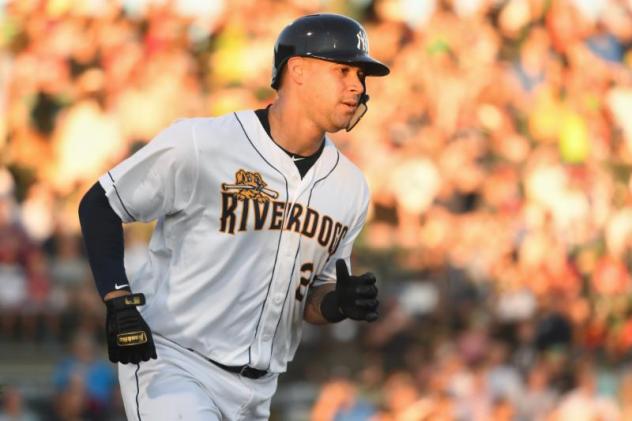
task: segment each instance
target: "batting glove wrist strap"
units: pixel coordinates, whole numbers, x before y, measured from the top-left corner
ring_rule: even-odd
[[[320,309],[323,316],[328,322],[333,323],[339,322],[347,318],[342,312],[340,308],[339,303],[338,297],[335,291],[331,291],[322,298]]]
[[[109,300],[105,301],[108,310],[118,311],[127,308],[133,307],[140,306],[145,304],[145,296],[141,292],[136,294],[132,294],[119,297],[113,298]]]
[[[149,327],[138,311],[136,306],[145,305],[145,298],[143,294],[133,294],[128,296],[117,297],[106,301],[107,312],[106,321],[106,335],[108,343],[108,351],[110,362],[137,363],[141,361],[147,361],[151,358],[156,358],[155,348],[153,338]]]

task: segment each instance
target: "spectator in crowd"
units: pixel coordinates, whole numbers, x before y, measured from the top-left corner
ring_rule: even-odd
[[[357,387],[354,383],[344,378],[337,378],[331,380],[323,386],[312,410],[311,417],[312,421],[357,421],[370,419],[375,413],[375,409],[372,404],[361,397]]]
[[[59,401],[61,406],[70,405],[67,401],[74,399],[67,394],[78,388],[84,396],[85,410],[92,418],[103,418],[109,409],[109,405],[112,400],[112,394],[115,388],[116,378],[112,365],[104,359],[97,357],[94,339],[89,335],[79,331],[72,341],[70,355],[59,362],[53,375],[53,382],[60,397]]]
[[[2,403],[2,407],[0,407],[0,421],[37,421],[42,419],[26,406],[24,400],[22,393],[19,388],[12,386],[6,386],[1,389]]]
[[[534,421],[545,421],[552,411],[556,402],[557,397],[549,382],[549,376],[545,366],[540,364],[531,369],[528,373],[525,383],[525,388],[524,393],[518,398],[517,415],[518,420],[523,421],[533,420]]]
[[[576,377],[576,387],[561,397],[561,400],[556,410],[556,416],[563,421],[577,420],[577,421],[598,419],[606,421],[615,421],[621,419],[620,410],[614,400],[598,394],[596,379],[596,374],[594,368],[584,363],[577,372]]]
[[[41,313],[47,297],[49,284],[47,270],[42,251],[34,243],[16,220],[15,209],[15,201],[12,195],[12,183],[7,183],[6,191],[0,194],[0,329],[0,334],[7,338],[20,338],[31,342],[35,339],[38,317]]]

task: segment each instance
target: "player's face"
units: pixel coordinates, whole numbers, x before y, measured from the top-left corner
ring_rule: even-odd
[[[347,127],[358,105],[363,89],[362,81],[365,76],[361,68],[352,65],[315,59],[310,59],[307,68],[308,73],[306,90],[307,94],[306,99],[309,112],[311,119],[327,132],[336,132]]]

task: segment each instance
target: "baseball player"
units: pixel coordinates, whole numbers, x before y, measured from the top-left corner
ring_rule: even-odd
[[[367,110],[366,76],[386,76],[390,69],[369,56],[366,32],[358,22],[340,15],[323,14],[301,17],[282,30],[275,47],[272,86],[279,96],[267,109],[241,111],[214,118],[182,119],[165,129],[140,150],[104,174],[83,198],[78,211],[94,280],[107,308],[106,329],[110,361],[119,363],[119,377],[126,413],[129,420],[266,420],[279,374],[285,371],[300,342],[302,320],[315,324],[334,323],[346,319],[370,321],[377,319],[377,290],[373,274],[351,276],[348,270],[352,245],[366,219],[369,197],[366,181],[360,171],[338,151],[326,134],[352,128]],[[124,271],[122,223],[157,220],[145,266],[130,280]]]

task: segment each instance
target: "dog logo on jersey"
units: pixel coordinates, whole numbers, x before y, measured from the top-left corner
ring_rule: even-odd
[[[267,185],[260,174],[256,172],[251,172],[241,169],[236,172],[234,184],[222,183],[222,192],[233,193],[237,199],[242,200],[252,199],[258,202],[266,202],[272,199],[278,198],[279,193],[268,188]]]

